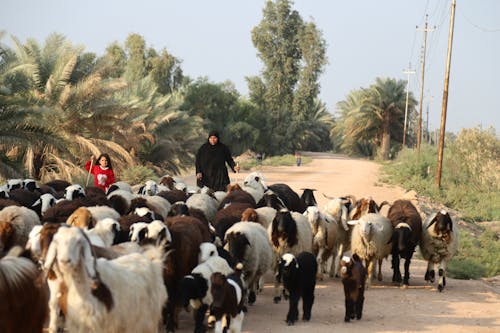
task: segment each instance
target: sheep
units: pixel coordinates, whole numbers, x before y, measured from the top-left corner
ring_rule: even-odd
[[[285,206],[287,208],[291,211],[295,211],[301,213],[305,211],[306,207],[304,203],[300,198],[297,193],[290,188],[287,184],[281,183],[277,183],[272,185],[268,186],[268,190],[270,190],[274,193],[281,199]],[[258,206],[262,206],[260,203]]]
[[[298,302],[302,297],[303,305],[303,320],[308,322],[311,318],[311,312],[314,301],[314,293],[316,282],[316,278],[318,267],[315,256],[309,252],[301,252],[295,256],[289,252],[284,254],[279,258],[277,281],[283,280],[284,289],[289,293],[289,309],[286,317],[286,321],[289,326],[293,325],[298,319]]]
[[[214,220],[212,224],[214,227],[217,235],[223,241],[225,233],[232,225],[242,220],[242,214],[245,209],[253,207],[249,203],[244,203],[234,202],[236,203],[227,204],[227,206],[222,209],[218,210],[215,216]]]
[[[248,289],[248,303],[253,304],[256,300],[256,293],[263,286],[258,283],[264,274],[271,268],[273,257],[272,249],[265,229],[260,224],[252,222],[238,222],[227,230],[225,238],[225,249],[230,252],[235,261],[243,264],[243,275],[245,283]]]
[[[253,197],[247,192],[242,189],[238,184],[229,184],[227,187],[227,193],[224,198],[220,201],[219,210],[224,208],[227,204],[236,203],[245,203],[254,208],[256,207],[256,203]]]
[[[318,279],[323,280],[323,273],[327,273],[326,265],[330,257],[332,256],[331,266],[329,272],[332,277],[335,270],[335,260],[337,253],[337,247],[338,243],[337,240],[339,232],[338,225],[334,222],[327,222],[317,206],[308,206],[304,214],[307,218],[312,230],[313,236],[313,242],[312,251],[316,258],[319,266],[318,275]]]
[[[126,214],[130,211],[131,201],[137,196],[131,192],[127,190],[120,189],[116,189],[108,193],[107,197],[111,207],[113,208],[122,215]]]
[[[149,196],[147,195],[141,195],[132,200],[130,205],[129,212],[135,211],[136,208],[146,207],[150,209],[155,215],[155,219],[159,219],[163,220],[163,218],[167,217],[171,207],[171,204],[167,200],[162,197],[154,195]]]
[[[48,297],[47,290],[43,281],[41,272],[37,268],[29,259],[12,255],[14,250],[0,260],[0,332],[5,333],[28,332],[43,332],[44,323],[48,312]]]
[[[205,242],[200,245],[199,263],[204,262],[213,256],[218,256],[226,260],[226,261],[231,268],[236,267],[236,262],[230,253],[225,249],[221,246],[209,242]]]
[[[93,204],[82,198],[72,200],[63,200],[59,201],[53,206],[47,209],[45,213],[42,218],[43,223],[44,222],[61,223],[65,223],[74,211],[78,208],[84,206],[90,206]]]
[[[40,220],[37,214],[32,210],[28,208],[20,206],[7,206],[0,211],[0,255],[16,245],[18,245],[24,248],[29,237],[29,234],[33,227],[40,224]]]
[[[213,300],[210,291],[211,283],[210,278],[212,274],[218,272],[227,275],[233,273],[233,269],[229,265],[226,260],[218,256],[215,251],[215,254],[210,256],[203,262],[199,264],[192,270],[190,274],[184,277],[181,283],[181,288],[182,298],[185,304],[188,300],[195,312],[194,316],[195,320],[195,332],[204,332],[205,328],[203,324],[205,313]],[[201,251],[204,244],[210,244],[208,243],[203,243],[199,246]]]
[[[23,180],[21,179],[8,179],[6,185],[9,192],[16,189],[22,189],[23,187]]]
[[[98,220],[93,229],[86,231],[88,236],[96,236],[102,241],[102,245],[96,244],[95,245],[106,247],[113,245],[115,239],[120,229],[120,225],[119,225],[118,221],[112,218],[103,218],[105,219]]]
[[[183,191],[176,189],[172,189],[174,190],[162,191],[160,192],[156,195],[162,197],[168,201],[172,205],[177,202],[185,202],[188,198],[188,194]]]
[[[64,191],[67,187],[71,186],[71,183],[67,182],[69,181],[58,179],[57,179],[45,183],[44,185],[48,186],[54,189],[54,191],[59,192],[60,192]]]
[[[357,321],[362,318],[362,314],[364,302],[364,295],[367,272],[358,255],[353,254],[352,258],[350,257],[344,256],[340,262],[340,274],[344,288],[345,302],[345,314],[344,321],[348,322],[356,317]]]
[[[85,192],[82,186],[78,184],[74,184],[65,188],[64,193],[64,198],[67,200],[73,200],[79,198],[84,198],[85,196]]]
[[[161,311],[167,297],[162,278],[162,263],[163,253],[160,248],[151,248],[143,253],[132,253],[109,261],[105,259],[96,259],[92,253],[91,247],[82,230],[74,227],[60,229],[54,236],[48,251],[44,267],[49,270],[56,262],[59,274],[68,288],[66,325],[69,332],[158,332],[160,327]],[[130,311],[130,304],[141,304],[134,311]]]
[[[162,221],[158,220],[155,220],[149,223],[141,222],[135,223],[131,225],[129,233],[131,242],[135,242],[141,244],[150,244],[163,243],[166,247],[170,244],[172,240],[171,235],[166,225]]]
[[[439,273],[438,290],[442,292],[446,284],[446,264],[457,252],[459,244],[459,232],[457,226],[446,210],[442,210],[431,215],[424,221],[422,235],[419,247],[423,258],[428,262],[427,269],[425,275],[425,280],[432,283],[435,277],[435,270],[439,267],[438,275]]]
[[[117,220],[120,218],[120,214],[110,207],[106,206],[90,206],[86,207],[80,207],[75,210],[68,218],[66,222],[67,224],[76,226],[82,228],[92,229],[96,225],[98,221],[108,218],[115,220]]]
[[[128,193],[133,193],[132,187],[127,183],[122,181],[118,181],[110,185],[108,189],[107,190],[106,194],[109,198],[109,195],[113,192],[118,190],[123,191],[130,192]]]
[[[40,195],[39,199],[33,203],[32,207],[31,208],[41,217],[43,217],[48,209],[51,207],[55,206],[57,202],[55,197],[51,194],[49,193],[45,193],[41,195]]]
[[[10,190],[9,194],[9,198],[18,202],[23,206],[29,208],[31,208],[36,201],[40,198],[40,195],[31,191],[22,188],[18,189]]]
[[[252,196],[257,204],[263,197],[264,193],[267,189],[265,182],[261,173],[257,172],[252,172],[244,180],[242,189],[252,195]]]
[[[150,196],[155,195],[160,192],[158,188],[158,184],[154,181],[152,180],[148,180],[138,189],[137,193],[141,195],[146,195]]]
[[[420,242],[422,230],[422,220],[415,206],[409,200],[396,200],[389,209],[387,217],[391,222],[394,229],[392,240],[392,260],[393,276],[392,281],[399,283],[403,282],[404,287],[409,285],[409,268],[412,257],[416,247]],[[399,258],[405,258],[404,269],[404,279],[402,279],[399,267],[400,263]]]
[[[207,226],[197,219],[189,216],[175,216],[167,218],[166,223],[167,227],[170,232],[172,239],[170,247],[173,250],[171,254],[166,256],[164,264],[164,277],[165,283],[169,297],[164,312],[164,320],[168,332],[173,332],[178,323],[178,312],[182,304],[179,286],[183,277],[191,272],[193,268],[197,266],[201,243],[210,241],[211,236]]]
[[[277,210],[271,207],[260,207],[255,209],[249,208],[242,212],[242,216],[241,221],[247,221],[256,222],[262,225],[266,230],[275,218]]]
[[[196,208],[200,210],[205,214],[206,218],[209,222],[213,222],[215,218],[216,212],[217,212],[219,203],[218,204],[217,200],[208,194],[202,193],[195,193],[187,199],[186,204],[189,208]]]
[[[382,281],[382,274],[381,272],[382,260],[388,256],[391,252],[391,242],[393,230],[392,224],[388,219],[381,215],[376,213],[369,213],[364,215],[358,220],[347,221],[349,225],[354,225],[351,237],[351,250],[353,254],[357,254],[361,259],[366,261],[367,273],[368,271],[367,288],[371,285],[372,278],[375,268],[375,260],[378,260],[379,265],[378,280]]]
[[[303,192],[300,198],[300,199],[306,207],[313,206],[318,206],[317,202],[314,196],[314,193],[315,189],[308,189],[306,188],[301,190],[303,190]]]
[[[351,208],[349,212],[349,220],[358,220],[362,216],[369,213],[379,213],[384,205],[388,205],[388,201],[384,201],[379,205],[370,197],[362,198],[356,201],[354,205]]]
[[[243,323],[245,308],[244,304],[245,296],[245,289],[241,277],[241,265],[238,266],[239,270],[232,274],[226,276],[218,272],[213,274],[210,279],[211,281],[211,293],[213,298],[213,302],[211,308],[211,312],[214,316],[216,320],[214,332],[217,333],[224,333],[228,332],[235,333],[240,333]]]
[[[268,228],[268,235],[271,242],[273,251],[277,259],[281,258],[282,255],[286,253],[291,253],[295,255],[303,251],[312,252],[312,243],[313,237],[311,228],[307,219],[303,214],[296,212],[291,212],[285,209],[284,209],[277,212],[272,224]],[[274,302],[276,303],[280,302],[281,298],[280,283],[276,279],[274,288],[275,290]],[[277,264],[279,260],[275,260],[273,268],[274,272],[277,273],[278,268]]]

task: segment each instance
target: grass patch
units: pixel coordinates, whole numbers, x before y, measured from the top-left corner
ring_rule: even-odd
[[[148,180],[152,180],[157,181],[158,177],[153,170],[146,167],[142,165],[136,165],[138,166],[133,166],[123,170],[120,176],[120,179],[130,184],[139,184],[143,183]]]

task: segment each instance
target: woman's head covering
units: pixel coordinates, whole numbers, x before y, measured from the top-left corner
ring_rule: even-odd
[[[214,136],[218,138],[219,140],[220,138],[218,131],[214,130],[211,130],[208,135],[208,139],[209,138],[212,136]]]

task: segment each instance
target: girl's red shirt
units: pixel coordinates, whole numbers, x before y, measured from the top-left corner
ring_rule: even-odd
[[[103,169],[100,165],[94,165],[93,164],[92,169],[90,172],[94,175],[94,186],[98,187],[102,189],[106,192],[109,186],[115,182],[115,178],[113,170],[108,168],[107,169]],[[87,161],[85,167],[88,172],[90,169],[91,161]]]

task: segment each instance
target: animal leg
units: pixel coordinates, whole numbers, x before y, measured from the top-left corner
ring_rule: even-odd
[[[411,257],[408,256],[405,260],[404,267],[404,277],[403,284],[407,286],[409,286],[409,280],[410,276],[409,269],[411,261]]]
[[[298,306],[299,296],[294,293],[290,295],[289,302],[289,310],[287,316],[286,321],[289,326],[294,325],[294,323],[298,318]]]
[[[379,258],[378,261],[378,273],[377,277],[378,281],[382,281],[383,279],[382,270],[381,270],[383,258]]]
[[[446,284],[445,270],[446,268],[446,262],[442,261],[440,264],[440,267],[438,272],[439,276],[438,290],[441,292],[442,292]]]
[[[393,247],[392,256],[391,265],[392,263],[393,273],[392,282],[402,283],[402,279],[400,269],[400,263],[399,254],[396,249],[394,245]]]

